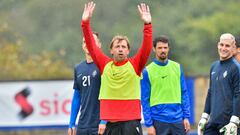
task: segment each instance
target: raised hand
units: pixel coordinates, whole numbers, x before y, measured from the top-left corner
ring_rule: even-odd
[[[140,14],[141,19],[145,22],[143,23],[148,23],[146,24],[151,23],[152,20],[151,17],[149,6],[144,3],[140,3],[142,4],[138,5],[138,9]]]
[[[87,2],[89,3],[85,4],[84,10],[82,16],[82,21],[86,21],[91,19],[90,18],[92,17],[93,12],[95,8],[95,3],[93,2]]]

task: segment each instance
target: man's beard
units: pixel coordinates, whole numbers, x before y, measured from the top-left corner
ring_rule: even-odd
[[[167,59],[167,57],[166,53],[161,53],[159,57],[159,59],[163,61]],[[161,55],[164,54],[164,56]]]
[[[166,57],[159,57],[159,59],[163,61],[166,60]]]

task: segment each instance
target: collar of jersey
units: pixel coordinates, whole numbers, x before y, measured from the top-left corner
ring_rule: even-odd
[[[128,59],[126,59],[124,60],[120,62],[118,62],[113,60],[114,65],[119,66],[121,66],[128,62]]]
[[[155,63],[160,66],[166,66],[168,64],[168,60],[167,58],[166,62],[161,62],[156,59],[154,59],[154,63]]]

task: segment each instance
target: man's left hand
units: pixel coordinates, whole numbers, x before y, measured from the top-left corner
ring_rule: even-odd
[[[149,6],[144,3],[140,3],[142,4],[138,5],[138,8],[141,19],[145,22],[144,23],[148,24],[151,23],[152,19],[151,20],[151,15],[150,11]]]
[[[98,135],[103,135],[104,132],[106,128],[106,124],[99,124],[98,133]]]
[[[184,119],[183,121],[184,127],[186,132],[189,132],[191,128],[190,125],[190,123],[188,119]]]
[[[224,132],[224,135],[237,135],[237,125],[231,122],[230,123],[226,125],[218,131],[221,133]]]

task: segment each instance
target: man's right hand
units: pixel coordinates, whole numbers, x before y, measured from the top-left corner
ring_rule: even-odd
[[[200,122],[199,120],[198,129],[198,135],[203,135],[203,132],[207,123],[207,119],[203,118],[201,118]]]
[[[90,19],[92,16],[93,12],[95,8],[95,3],[93,2],[87,2],[89,3],[85,4],[84,10],[82,16],[82,21],[86,21],[90,20]]]
[[[208,114],[204,112],[204,114],[203,112],[200,120],[198,124],[198,135],[203,135],[204,130],[206,125],[208,122],[210,116],[208,115],[210,114]]]
[[[156,135],[156,131],[154,127],[155,126],[150,126],[152,127],[148,127],[147,130],[147,134],[150,135]]]
[[[68,128],[68,135],[76,135],[76,128]]]

